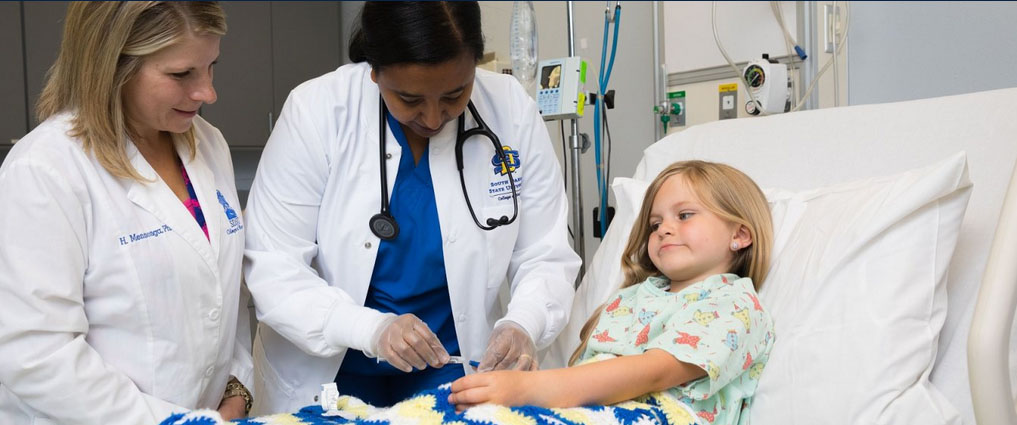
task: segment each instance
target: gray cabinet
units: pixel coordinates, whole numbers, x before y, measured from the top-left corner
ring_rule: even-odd
[[[21,2],[23,10],[24,40],[24,59],[25,81],[27,92],[27,103],[30,128],[34,128],[38,123],[34,113],[36,104],[46,81],[46,73],[55,61],[58,55],[63,29],[63,24],[68,2],[62,1],[52,2]]]
[[[4,40],[0,45],[0,57],[5,58],[0,64],[0,111],[4,111],[0,116],[0,145],[9,144],[11,140],[21,138],[27,131],[27,111],[25,83],[23,61],[21,15],[21,4],[16,2],[2,2],[0,6],[0,40]]]
[[[340,5],[335,2],[284,2],[273,2],[272,42],[274,85],[274,116],[277,117],[290,91],[305,81],[334,70],[342,64],[341,52],[345,50],[341,42],[344,37],[340,33]]]
[[[290,90],[306,80],[336,69],[340,64],[340,16],[338,3],[329,2],[221,2],[227,16],[228,32],[221,42],[220,57],[215,69],[215,85],[218,96],[218,102],[202,108],[201,116],[220,129],[230,146],[263,146]]]
[[[214,68],[214,84],[218,99],[216,103],[202,107],[201,115],[220,130],[230,145],[251,146],[263,145],[268,138],[273,100],[272,101],[271,2],[224,2],[220,4],[226,13],[228,29],[220,44],[220,56]]]

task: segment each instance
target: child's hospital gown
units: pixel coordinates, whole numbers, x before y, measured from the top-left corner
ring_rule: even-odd
[[[652,277],[641,283],[622,289],[611,298],[602,313],[581,359],[586,359],[602,353],[621,355],[636,355],[653,348],[665,350],[681,361],[701,367],[708,375],[668,390],[676,397],[692,406],[698,416],[710,424],[737,424],[747,420],[752,397],[774,341],[772,317],[762,309],[751,280],[732,274],[713,275],[676,293],[666,292],[671,282],[666,278]]]

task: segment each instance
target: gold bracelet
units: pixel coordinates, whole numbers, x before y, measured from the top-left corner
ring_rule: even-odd
[[[223,399],[225,399],[236,396],[239,396],[243,398],[245,403],[245,416],[249,415],[251,409],[253,405],[253,399],[249,390],[235,377],[231,377],[230,381],[227,384],[224,394]]]

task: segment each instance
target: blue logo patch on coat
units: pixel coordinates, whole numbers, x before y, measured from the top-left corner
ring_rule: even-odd
[[[517,150],[513,150],[510,146],[504,146],[502,147],[505,157],[505,161],[508,164],[502,162],[501,157],[497,152],[492,158],[491,163],[493,166],[493,172],[497,175],[505,175],[510,171],[515,172],[521,165],[521,159]]]
[[[243,229],[243,226],[236,212],[229,204],[221,192],[216,190],[218,201],[224,209],[225,215],[229,222],[230,226],[227,230],[227,234],[233,234]]]

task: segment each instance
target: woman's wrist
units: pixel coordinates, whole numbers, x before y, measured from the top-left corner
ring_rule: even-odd
[[[223,397],[224,400],[233,397],[242,397],[244,401],[244,410],[245,416],[249,414],[253,404],[253,398],[251,392],[235,377],[231,377],[227,384]]]

